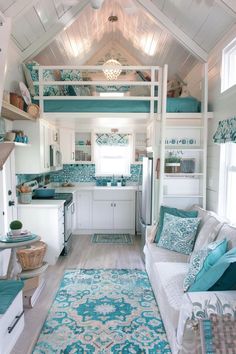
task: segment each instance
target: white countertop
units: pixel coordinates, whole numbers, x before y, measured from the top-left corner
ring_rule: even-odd
[[[50,183],[49,186],[51,188],[55,188],[57,194],[58,193],[75,193],[76,191],[83,190],[91,190],[89,191],[98,190],[137,190],[139,186],[135,185],[129,185],[121,187],[115,186],[97,186],[93,184],[89,184],[85,183],[76,184],[72,187],[66,187],[58,186],[58,184]]]
[[[36,200],[32,200],[30,204],[22,204],[18,203],[18,207],[23,208],[34,208],[41,207],[54,208],[58,208],[64,205],[64,200],[45,199],[44,199],[34,199]]]

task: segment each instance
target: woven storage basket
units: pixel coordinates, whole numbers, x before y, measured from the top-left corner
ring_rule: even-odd
[[[46,245],[43,241],[38,241],[33,244],[28,248],[17,250],[17,256],[18,260],[21,264],[22,270],[32,270],[38,268],[42,266],[43,260],[46,250]]]

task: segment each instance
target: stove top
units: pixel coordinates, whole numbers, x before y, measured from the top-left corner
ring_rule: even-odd
[[[51,200],[49,199],[60,200],[65,200],[65,205],[67,205],[71,202],[73,198],[73,194],[71,193],[55,193],[53,197],[40,197],[32,196],[32,199],[44,199]]]

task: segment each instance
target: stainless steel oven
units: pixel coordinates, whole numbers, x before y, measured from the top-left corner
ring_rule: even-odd
[[[65,204],[64,210],[65,214],[65,228],[64,232],[65,237],[64,254],[67,254],[70,248],[71,248],[72,234],[72,223],[73,215],[75,211],[75,203],[71,200],[69,203]]]

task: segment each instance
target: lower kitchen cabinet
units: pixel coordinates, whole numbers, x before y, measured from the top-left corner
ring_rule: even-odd
[[[90,191],[78,191],[76,195],[76,217],[77,221],[76,225],[79,232],[79,233],[83,233],[82,229],[83,230],[88,230],[92,228],[92,192]]]
[[[47,244],[47,249],[46,254],[44,260],[51,265],[55,264],[64,247],[64,207],[63,202],[57,205],[52,205],[48,206],[42,205],[35,205],[33,201],[32,204],[18,204],[18,218],[23,224],[23,228],[31,231],[31,232],[40,236],[42,241]]]
[[[105,191],[96,191],[93,193],[92,226],[93,230],[98,232],[107,231],[116,233],[117,232],[124,232],[135,233],[135,192],[122,190],[123,191],[111,191],[107,190]]]

